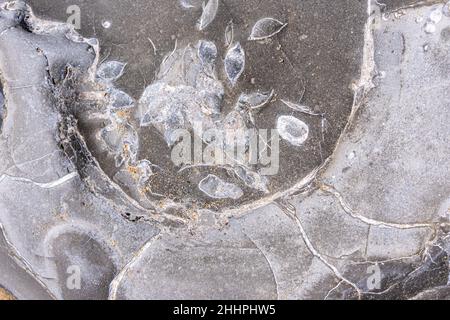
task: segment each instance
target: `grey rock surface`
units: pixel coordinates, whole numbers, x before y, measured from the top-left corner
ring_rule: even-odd
[[[197,24],[202,8],[180,11],[179,2],[122,1],[117,6],[101,1],[61,1],[31,0],[34,11],[23,1],[0,1],[0,286],[22,299],[449,299],[450,158],[449,79],[450,21],[443,1],[316,1],[263,1],[259,7],[252,1],[220,1],[219,11],[212,17],[210,12]],[[251,121],[262,127],[273,127],[280,116],[295,116],[309,123],[307,144],[280,142],[280,173],[274,178],[263,176],[258,166],[234,176],[228,172],[237,168],[200,168],[177,175],[178,166],[171,166],[165,139],[140,126],[140,95],[162,82],[167,86],[190,85],[174,92],[175,102],[189,108],[190,91],[206,99],[196,117],[215,109],[219,118],[239,111],[230,109],[244,91],[273,89],[276,97]],[[244,44],[247,65],[232,91],[217,64],[226,57],[226,50],[217,44],[230,39],[229,20],[235,23],[234,39]],[[271,14],[289,25],[275,24],[262,31],[269,37],[261,43],[246,41],[257,19]],[[65,20],[68,5],[78,5],[82,12],[81,37],[70,25],[41,19]],[[211,45],[202,53],[185,63],[189,43],[197,43],[199,35],[213,41],[219,50],[217,58]],[[194,185],[210,174],[227,181],[203,194]],[[222,99],[219,89],[211,97],[203,72],[218,71],[210,76],[226,88]],[[240,190],[224,201],[210,196],[228,194],[231,184]],[[177,78],[180,72],[203,83]],[[260,55],[274,55],[264,64]],[[169,18],[172,11],[174,24],[163,24]],[[174,125],[168,117],[163,129]],[[177,61],[164,72],[170,59]],[[300,132],[285,124],[292,134]]]

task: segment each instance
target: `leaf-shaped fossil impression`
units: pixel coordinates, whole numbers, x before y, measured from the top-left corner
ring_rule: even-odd
[[[209,0],[207,4],[203,7],[203,12],[201,17],[199,21],[198,22],[198,28],[201,32],[202,31],[208,27],[214,20],[217,14],[219,6],[219,0]]]
[[[203,179],[199,184],[199,189],[209,197],[215,199],[232,199],[236,200],[242,197],[243,193],[242,189],[232,183],[228,183],[224,181],[218,177],[214,175],[210,175]]]
[[[258,92],[247,94],[242,94],[239,98],[239,106],[243,106],[249,109],[254,110],[258,110],[263,108],[268,105],[271,101],[274,95],[274,90],[273,90],[269,92]]]
[[[97,71],[97,77],[102,80],[104,81],[111,82],[116,80],[120,78],[123,74],[126,64],[121,62],[115,61],[109,61],[100,65]]]
[[[263,18],[256,23],[253,28],[250,36],[248,40],[254,41],[263,40],[272,37],[282,31],[287,25],[276,19],[272,18]]]
[[[136,187],[143,188],[148,181],[153,174],[154,176],[153,169],[153,165],[150,161],[146,160],[142,160],[128,165],[123,169],[121,170],[114,176],[113,180],[118,183],[128,188],[131,190]]]
[[[227,48],[231,46],[234,40],[234,25],[233,21],[230,21],[227,25],[225,32],[225,45]]]
[[[193,9],[200,8],[202,4],[203,0],[180,0],[180,5],[185,9]]]
[[[236,166],[233,170],[236,176],[244,182],[247,187],[266,193],[270,193],[269,192],[267,185],[268,182],[266,178],[257,173],[246,168],[242,166]]]
[[[302,105],[301,105],[284,100],[281,100],[281,102],[291,109],[295,111],[310,115],[315,116],[321,116],[322,114],[315,112],[310,108],[308,106]]]
[[[111,124],[100,130],[98,138],[103,144],[107,151],[113,154],[116,161],[116,167],[119,168],[127,161],[135,161],[139,146],[139,137],[134,127],[127,123],[119,123],[114,120]]]
[[[213,65],[215,62],[217,58],[218,53],[217,48],[213,42],[201,40],[199,44],[198,53],[200,59],[203,65]]]
[[[126,93],[122,91],[115,88],[110,88],[109,90],[108,88],[109,105],[113,110],[122,109],[128,109],[134,107],[134,100]]]
[[[234,46],[229,49],[226,55],[225,60],[225,71],[229,80],[233,86],[236,84],[239,78],[242,74],[245,68],[245,52],[240,43],[236,43]]]
[[[294,117],[290,116],[282,116],[278,118],[277,129],[280,135],[283,139],[287,141],[291,144],[295,146],[300,146],[305,143],[308,138],[309,134],[309,128],[307,124],[300,120]]]

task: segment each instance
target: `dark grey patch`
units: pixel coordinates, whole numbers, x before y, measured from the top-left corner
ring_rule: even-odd
[[[449,42],[450,40],[450,27],[448,27],[444,29],[441,32],[441,39],[446,42]]]
[[[449,258],[447,252],[438,245],[436,245],[428,249],[428,253],[424,253],[422,260],[415,263],[393,262],[383,263],[379,265],[381,272],[383,276],[380,290],[376,290],[370,293],[364,293],[362,299],[373,300],[393,300],[410,299],[421,293],[436,287],[444,286],[447,284],[449,276]],[[361,282],[357,284],[367,292],[366,282]],[[363,267],[366,268],[368,264]]]
[[[108,285],[113,280],[116,271],[114,266],[109,257],[109,252],[106,252],[98,242],[89,235],[74,233],[70,233],[62,235],[54,240],[53,249],[60,286],[63,291],[63,297],[70,300],[77,299],[91,300],[108,299]],[[72,287],[73,284],[77,285],[76,282],[71,282],[70,276],[74,277],[78,276],[78,270],[80,278],[80,287]]]
[[[218,51],[216,46],[214,43],[207,41],[201,41],[199,48],[199,54],[201,61],[205,64],[214,64],[217,58]]]

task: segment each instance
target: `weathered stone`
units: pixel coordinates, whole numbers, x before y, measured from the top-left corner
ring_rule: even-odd
[[[67,6],[80,6],[82,34],[100,39],[83,38],[66,24],[37,19],[23,1],[0,1],[0,299],[11,296],[24,299],[448,299],[450,239],[450,173],[448,91],[450,19],[441,1],[308,1],[261,2],[229,0],[211,1],[204,8],[199,1],[123,1],[113,5],[102,2],[29,0],[39,16],[66,21]],[[261,174],[262,166],[247,167],[238,162],[223,166],[173,164],[170,153],[175,143],[169,131],[182,128],[201,136],[196,121],[207,128],[238,129],[251,127],[280,129],[280,171],[273,177]],[[245,149],[251,145],[247,137],[236,142]]]

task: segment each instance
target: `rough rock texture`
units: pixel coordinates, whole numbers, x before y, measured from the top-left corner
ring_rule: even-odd
[[[333,2],[316,0],[298,5],[285,0],[279,7],[267,4],[257,8],[262,14],[277,13],[290,23],[265,49],[247,44],[250,53],[288,47],[283,57],[290,63],[270,65],[274,78],[280,82],[288,69],[293,78],[275,88],[281,98],[295,99],[294,93],[305,89],[306,112],[321,114],[309,130],[319,130],[318,145],[297,148],[281,147],[282,171],[269,187],[269,196],[253,193],[241,186],[248,198],[223,203],[206,198],[191,187],[173,195],[177,179],[167,179],[167,188],[158,189],[158,179],[151,180],[163,163],[171,161],[149,143],[151,133],[141,129],[133,110],[137,101],[164,60],[164,54],[174,52],[172,30],[165,30],[148,41],[144,31],[159,29],[160,19],[151,20],[136,32],[141,23],[134,19],[127,28],[108,16],[127,11],[111,8],[82,26],[82,34],[92,37],[97,29],[99,41],[81,37],[69,25],[37,19],[23,1],[0,2],[0,232],[0,297],[9,293],[20,299],[449,299],[450,210],[450,128],[448,86],[450,43],[450,20],[441,1],[368,1],[339,1]],[[181,48],[187,48],[198,17],[186,12],[178,18],[185,27],[174,34]],[[253,74],[264,85],[273,86],[265,66],[249,61],[250,71],[245,70],[243,89],[251,88]],[[229,8],[236,8],[236,28],[251,27],[247,6],[233,1],[222,1]],[[219,11],[207,34],[217,42],[230,18]],[[66,18],[46,9],[53,1],[29,1],[41,16],[61,20]],[[276,106],[262,112],[266,120],[297,113]],[[130,62],[129,70],[119,63],[98,68],[102,56]],[[124,1],[121,8],[144,12],[148,4]],[[103,1],[79,2],[82,10],[106,7]],[[161,44],[156,59],[135,61],[152,53],[154,43]],[[135,74],[152,64],[140,81]],[[187,173],[192,182],[205,172]],[[236,102],[236,95],[225,92],[225,100]],[[128,30],[129,34],[122,37],[114,28]],[[159,161],[145,159],[156,152]],[[306,157],[308,165],[292,155]],[[295,39],[306,42],[301,50]],[[73,275],[80,275],[79,287]],[[235,35],[244,43],[243,33]],[[316,119],[311,113],[303,119]],[[268,124],[256,117],[257,124]],[[155,9],[164,10],[169,3]],[[156,191],[163,191],[161,200]]]

